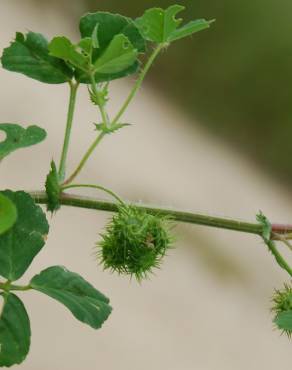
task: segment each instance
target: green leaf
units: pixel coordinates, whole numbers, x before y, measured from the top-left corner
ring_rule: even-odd
[[[94,50],[93,55],[93,63],[95,63],[99,57],[103,54],[108,47],[115,36],[121,34],[125,35],[129,40],[135,49],[136,49],[141,53],[145,52],[145,42],[133,20],[118,14],[112,14],[105,12],[99,12],[95,13],[89,13],[82,17],[80,21],[80,31],[82,37],[93,37],[95,28],[97,28],[99,48]],[[139,68],[139,63],[136,59],[132,65],[117,73],[106,74],[100,73],[96,73],[95,78],[96,82],[102,82],[109,81],[136,73]],[[81,82],[88,83],[88,79],[81,73],[76,72],[76,78]]]
[[[0,194],[0,235],[4,233],[10,229],[15,223],[17,219],[17,211],[15,206],[13,202],[8,198],[2,194]]]
[[[4,141],[0,142],[0,160],[12,152],[18,149],[31,146],[37,144],[42,141],[46,138],[46,131],[38,126],[30,126],[26,129],[17,124],[7,123],[0,124],[0,129],[6,133],[6,137]]]
[[[97,290],[79,275],[69,271],[65,268],[61,266],[53,266],[46,269],[32,279],[30,285],[33,289],[37,290],[64,304],[72,313],[77,319],[95,329],[100,328],[111,312],[111,308],[109,305],[109,299]]]
[[[125,70],[129,67],[135,62],[138,55],[138,52],[133,46],[127,37],[122,34],[119,34],[114,37],[108,47],[105,51],[96,61],[94,65],[96,72],[106,74],[113,74],[118,73]]]
[[[76,46],[72,44],[68,38],[59,36],[53,38],[48,47],[51,55],[58,58],[62,59],[66,62],[70,63],[75,67],[79,68],[84,71],[88,71],[89,63],[88,58],[81,53],[76,50]]]
[[[0,193],[10,199],[15,205],[17,209],[18,217],[13,227],[5,233],[0,236],[0,275],[9,280],[14,281],[20,278],[28,268],[34,258],[44,246],[49,227],[45,214],[39,206],[35,204],[30,195],[22,191],[13,192],[9,190],[1,191]]]
[[[80,20],[80,31],[82,38],[87,37],[92,37],[97,31],[98,37],[99,51],[96,55],[96,58],[104,52],[104,51],[109,45],[112,40],[116,35],[121,34],[125,35],[139,52],[145,52],[145,42],[133,20],[127,17],[117,14],[113,14],[106,12],[98,12],[94,13],[89,13],[83,16]]]
[[[168,42],[172,42],[191,35],[202,30],[206,29],[210,27],[210,24],[214,22],[214,20],[208,21],[204,19],[197,19],[199,20],[192,21],[188,23],[182,27],[174,31],[173,31],[168,40]]]
[[[0,235],[9,230],[15,223],[17,219],[17,212],[16,208],[14,204],[10,199],[5,196],[1,194],[0,195]]]
[[[87,37],[82,39],[81,39],[78,44],[78,46],[82,51],[85,54],[89,57],[90,56],[91,56],[93,45],[92,39]],[[89,59],[88,60],[89,62]]]
[[[166,9],[156,8],[149,9],[139,18],[135,22],[143,37],[147,40],[160,44],[169,43],[187,36],[204,29],[208,28],[213,21],[207,21],[203,19],[196,20],[189,23],[180,28],[178,28],[182,21],[182,19],[176,19],[176,15],[186,8],[180,5],[172,5]]]
[[[292,331],[292,310],[287,310],[289,311],[284,311],[277,314],[274,320],[274,322],[277,326],[280,329],[288,333]]]
[[[15,39],[8,48],[5,48],[1,59],[3,68],[7,69],[7,70],[21,73],[27,76],[42,82],[52,84],[58,84],[70,81],[73,76],[72,70],[61,60],[49,55],[48,46],[48,42],[44,36],[38,33],[30,32],[25,36],[21,33],[17,33]]]
[[[59,178],[57,169],[55,164],[53,160],[51,163],[51,169],[48,175],[47,176],[45,186],[48,199],[47,210],[52,212],[56,211],[60,208],[59,195],[60,197],[61,188],[59,184]]]
[[[4,303],[0,317],[0,367],[9,367],[13,365],[22,363],[26,357],[29,351],[31,334],[29,317],[22,302],[16,295],[9,293],[3,293],[1,294],[4,298]]]

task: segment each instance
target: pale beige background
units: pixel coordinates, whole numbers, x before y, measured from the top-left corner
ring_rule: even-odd
[[[275,286],[279,287],[288,278],[275,264],[258,237],[243,234],[187,225],[180,226],[177,230],[178,237],[177,248],[169,253],[162,270],[140,286],[136,282],[103,272],[93,256],[94,246],[109,214],[70,208],[64,208],[51,219],[51,228],[47,246],[36,259],[22,280],[26,282],[31,276],[49,265],[62,264],[83,275],[110,298],[114,309],[113,314],[99,332],[78,323],[64,307],[44,296],[31,292],[21,295],[31,315],[32,345],[27,361],[18,368],[25,370],[77,370],[81,369],[160,370],[244,370],[288,368],[291,362],[291,343],[272,328],[269,299]],[[80,181],[97,182],[112,188],[128,200],[146,202],[252,220],[260,209],[277,221],[289,221],[292,209],[284,190],[247,161],[225,147],[199,127],[188,124],[190,119],[146,85],[124,118],[135,125],[107,138],[99,148],[80,177]],[[52,157],[58,160],[64,127],[68,91],[66,86],[48,86],[19,75],[0,70],[1,121],[40,125],[48,131],[48,140],[34,148],[18,151],[1,163],[0,188],[41,189]],[[39,31],[50,37],[58,33],[78,37],[71,21],[82,8],[78,2],[72,2],[72,13],[65,12],[61,4],[23,0],[0,0],[0,48],[6,47],[16,31]],[[94,136],[92,122],[97,120],[95,108],[88,103],[86,89],[80,91],[70,154],[69,169],[73,168]],[[110,106],[111,112],[115,112],[129,87],[125,82],[114,83],[112,91],[114,98]]]

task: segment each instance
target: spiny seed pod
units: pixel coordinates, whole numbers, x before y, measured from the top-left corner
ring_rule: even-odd
[[[274,296],[272,300],[274,304],[272,310],[275,314],[274,322],[278,328],[288,335],[290,338],[292,334],[292,288],[288,284],[284,284],[284,290],[276,290]]]
[[[105,269],[109,269],[113,272],[135,276],[139,282],[144,278],[155,268],[159,267],[162,259],[171,246],[173,239],[170,233],[171,222],[167,218],[156,215],[150,215],[145,211],[132,206],[122,205],[119,209],[117,213],[106,227],[106,232],[101,235],[102,239],[98,244],[98,255]]]

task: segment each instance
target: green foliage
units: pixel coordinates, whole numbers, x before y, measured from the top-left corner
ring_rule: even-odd
[[[114,37],[107,48],[101,56],[95,61],[94,66],[94,71],[98,73],[105,74],[112,74],[119,73],[125,70],[135,63],[138,55],[138,51],[134,47],[126,36],[122,34],[119,34],[114,36]]]
[[[285,284],[283,290],[276,290],[273,299],[273,305],[272,310],[275,314],[274,322],[278,328],[291,337],[292,333],[292,289],[289,285]]]
[[[45,186],[48,199],[47,208],[48,211],[53,212],[57,211],[60,207],[59,197],[61,192],[61,188],[59,182],[59,178],[57,169],[55,164],[53,160],[51,163],[51,169],[48,175],[47,176]]]
[[[5,48],[1,59],[3,68],[7,69],[7,70],[21,73],[29,77],[45,83],[54,84],[58,84],[70,81],[73,75],[72,70],[61,60],[53,57],[49,55],[48,46],[48,42],[44,36],[38,33],[29,32],[26,36],[19,32],[17,32],[15,40],[8,48]]]
[[[92,37],[93,35],[97,35],[99,49],[95,56],[96,59],[106,50],[113,39],[117,35],[122,34],[127,37],[134,47],[136,49],[141,53],[145,52],[145,42],[133,20],[127,17],[117,14],[113,14],[105,12],[88,13],[80,19],[80,31],[82,38],[88,37]]]
[[[80,21],[80,32],[82,38],[89,38],[98,39],[98,47],[92,52],[92,63],[99,65],[99,58],[105,59],[105,53],[107,54],[106,61],[110,57],[113,63],[109,66],[114,69],[110,72],[106,69],[106,73],[102,70],[96,71],[95,76],[96,82],[110,81],[119,78],[124,77],[137,72],[139,65],[137,58],[137,52],[141,53],[145,52],[145,42],[133,21],[129,18],[116,14],[112,14],[104,12],[97,12],[95,13],[90,13],[82,17]],[[83,73],[77,74],[77,79],[84,83],[89,81]],[[128,45],[127,49],[123,49],[123,41],[126,41]],[[113,44],[112,43],[117,36],[119,36]],[[120,59],[121,64],[117,65]],[[121,38],[122,34],[126,38]],[[120,56],[118,53],[120,50]]]
[[[173,5],[165,10],[158,8],[153,8],[146,11],[142,17],[137,19],[135,23],[138,27],[141,33],[146,40],[154,42],[158,44],[167,44],[179,39],[192,35],[192,34],[205,29],[209,27],[212,21],[208,21],[201,19],[190,22],[182,27],[178,28],[182,21],[182,19],[176,19],[175,16],[180,12],[186,8],[180,5]]]
[[[35,203],[29,194],[22,191],[13,192],[8,190],[6,191],[1,191],[0,193],[10,199],[15,205],[17,209],[18,217],[12,228],[0,236],[0,275],[11,281],[19,279],[24,273],[32,262],[33,258],[37,255],[44,245],[49,230],[49,226],[47,222],[46,217],[41,208],[37,205]]]
[[[45,130],[37,126],[30,126],[26,129],[17,124],[7,123],[2,123],[0,126],[0,130],[5,132],[6,136],[5,140],[0,143],[0,160],[12,152],[18,149],[31,146],[37,144],[42,141],[46,138],[46,134]]]
[[[117,214],[112,219],[106,228],[106,232],[101,234],[102,239],[98,244],[98,255],[105,269],[118,272],[120,274],[134,275],[139,281],[147,276],[147,274],[152,272],[153,268],[158,268],[167,251],[171,247],[172,237],[170,234],[169,221],[165,218],[157,216],[151,215],[144,211],[131,206],[120,206]]]
[[[9,367],[16,364],[19,364],[24,361],[29,351],[31,334],[29,318],[22,302],[17,296],[11,293],[2,293],[1,295],[4,299],[4,304],[1,312],[1,309],[0,311],[0,367]]]
[[[160,9],[153,9],[147,12],[136,22],[128,17],[102,12],[88,14],[81,18],[80,27],[81,39],[76,44],[63,36],[56,36],[49,42],[39,33],[30,32],[25,35],[18,32],[14,41],[4,51],[1,59],[3,67],[8,70],[18,72],[39,81],[51,84],[69,83],[70,95],[64,142],[59,169],[53,160],[45,182],[47,210],[53,212],[60,208],[60,195],[62,191],[72,188],[81,187],[93,188],[111,195],[119,205],[117,214],[108,225],[99,245],[98,253],[106,269],[129,275],[134,275],[139,281],[158,267],[171,245],[170,222],[168,217],[150,214],[145,211],[125,204],[122,199],[111,190],[99,185],[71,184],[103,137],[129,125],[119,120],[139,89],[147,72],[164,45],[158,45],[143,66],[139,59],[139,55],[146,52],[146,41],[155,41],[161,44],[168,43],[208,27],[210,22],[199,20],[178,28],[180,22],[173,17],[184,8],[176,5],[164,11]],[[27,192],[6,190],[0,192],[0,276],[7,280],[0,282],[0,294],[5,298],[0,317],[0,366],[9,366],[21,363],[28,353],[30,344],[30,328],[28,315],[22,303],[11,291],[25,291],[33,289],[46,295],[63,304],[80,321],[95,329],[100,328],[109,316],[112,309],[107,298],[78,274],[68,271],[65,267],[55,266],[47,268],[32,278],[29,285],[14,285],[15,280],[21,278],[44,245],[49,228],[45,214]],[[90,98],[100,111],[101,123],[95,124],[97,136],[84,155],[73,174],[66,179],[66,165],[78,86],[81,82],[87,84]],[[6,139],[0,143],[0,160],[17,149],[34,145],[45,139],[47,132],[36,126],[31,126],[25,129],[15,124],[0,124],[0,129],[6,133]],[[113,120],[105,109],[109,98],[109,81],[138,72],[141,68],[140,74],[132,90]],[[61,199],[66,199],[66,193]]]
[[[0,235],[4,233],[10,229],[15,223],[17,219],[17,211],[15,206],[13,202],[8,198],[2,194],[0,194]]]
[[[100,328],[111,312],[111,308],[109,305],[109,299],[97,290],[79,275],[69,271],[65,268],[61,266],[54,266],[48,268],[37,275],[31,280],[30,285],[33,289],[37,290],[64,304],[72,313],[77,319],[95,329]]]
[[[62,59],[66,62],[71,64],[73,66],[79,68],[84,71],[87,72],[90,61],[86,57],[83,53],[77,51],[77,46],[73,45],[69,39],[65,37],[54,37],[50,43],[48,47],[50,54],[55,57]],[[85,48],[85,44],[81,43],[81,47]]]

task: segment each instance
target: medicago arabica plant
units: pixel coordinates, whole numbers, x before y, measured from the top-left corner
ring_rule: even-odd
[[[89,13],[82,17],[79,25],[81,37],[77,44],[64,36],[56,36],[49,42],[42,34],[33,32],[25,34],[17,32],[14,40],[3,52],[1,60],[4,69],[20,73],[41,82],[51,84],[68,84],[70,94],[62,154],[57,166],[53,159],[45,184],[45,191],[33,192],[4,190],[0,192],[0,275],[3,279],[0,283],[0,293],[3,299],[3,305],[0,311],[0,366],[8,367],[23,362],[29,352],[31,335],[29,316],[16,291],[35,290],[56,300],[65,306],[77,319],[95,329],[99,329],[108,318],[112,310],[108,298],[75,272],[68,271],[64,266],[50,266],[35,276],[26,285],[18,285],[14,282],[22,277],[36,256],[44,247],[49,228],[45,213],[38,204],[47,204],[47,212],[56,213],[63,205],[114,212],[115,214],[101,234],[101,238],[96,247],[96,255],[104,269],[134,277],[140,282],[162,263],[163,258],[173,243],[172,229],[175,221],[186,222],[251,233],[261,236],[279,265],[292,277],[292,270],[276,248],[275,240],[281,241],[291,248],[289,241],[292,231],[292,226],[271,224],[264,215],[258,214],[258,224],[197,214],[126,203],[113,191],[99,184],[75,183],[76,179],[101,141],[130,125],[123,121],[123,115],[138,91],[146,75],[156,58],[174,42],[210,27],[212,21],[201,19],[184,24],[176,15],[185,8],[179,5],[173,5],[166,9],[155,8],[147,10],[142,16],[134,20],[121,15],[104,12]],[[94,126],[94,139],[73,172],[67,175],[66,166],[78,89],[83,85],[87,88],[90,102],[96,106],[100,115]],[[0,145],[0,160],[18,149],[38,144],[46,138],[46,132],[38,126],[23,127],[14,123],[0,123],[0,129],[7,135]],[[282,330],[292,335],[292,288],[286,285],[284,291],[276,291],[274,299],[275,323]],[[131,75],[137,75],[133,88],[114,117],[110,117],[107,110],[110,82]],[[68,194],[66,190],[75,188],[92,188],[111,196],[113,201],[100,200]]]

